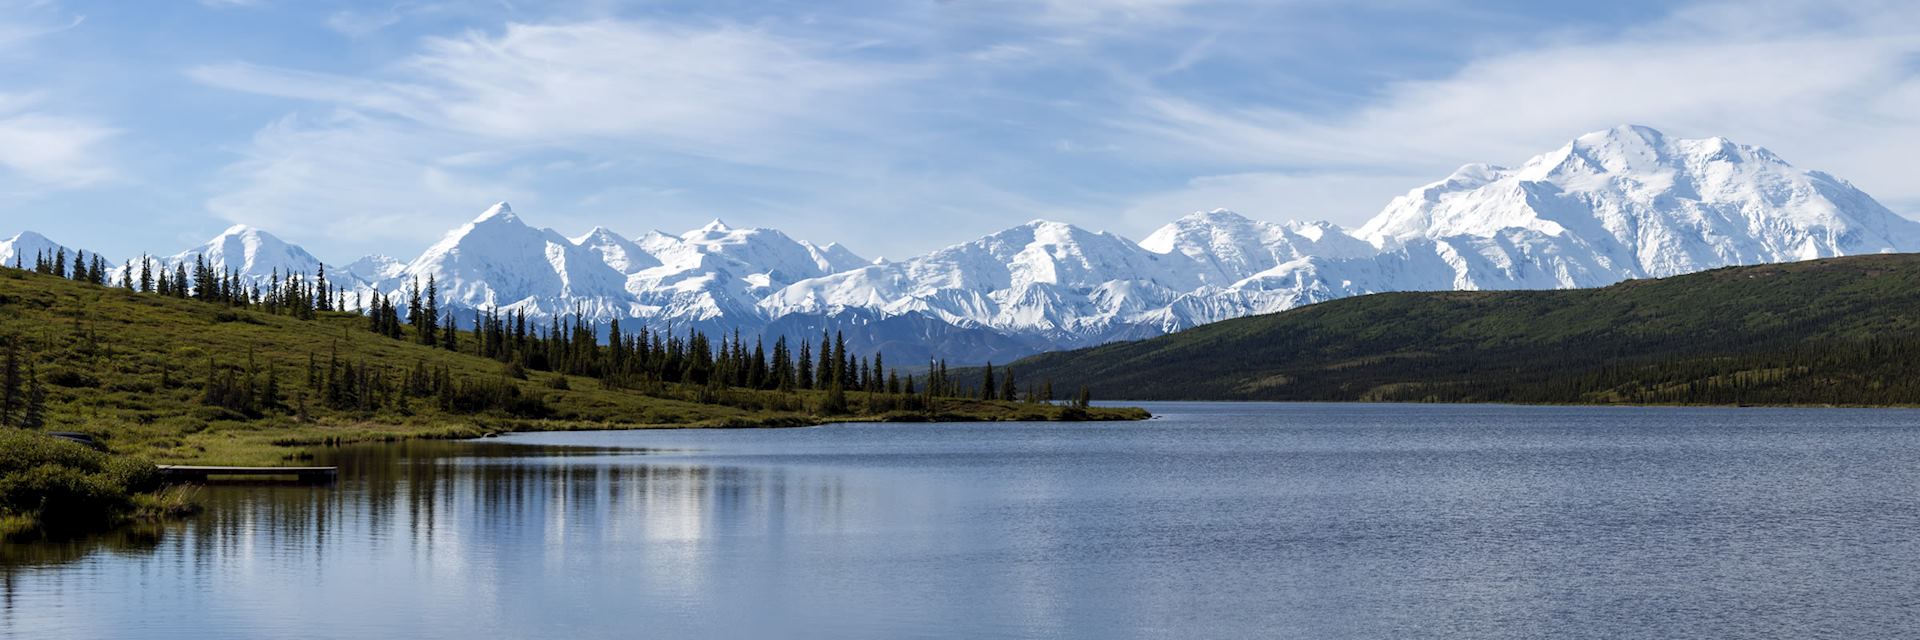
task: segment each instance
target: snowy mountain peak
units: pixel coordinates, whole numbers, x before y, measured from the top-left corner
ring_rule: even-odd
[[[286,242],[269,233],[244,224],[235,224],[201,246],[175,255],[170,262],[189,263],[197,256],[203,257],[209,265],[217,270],[238,270],[243,277],[269,277],[276,271],[282,274],[295,273],[316,273],[323,268],[321,261],[303,248]]]
[[[626,241],[624,237],[603,226],[596,226],[581,236],[569,239],[576,245],[584,245],[595,242],[602,241]]]
[[[31,231],[22,231],[10,238],[0,241],[0,265],[11,267],[17,263],[24,267],[31,268],[37,256],[54,256],[64,250],[70,259],[78,251],[60,244],[39,233]],[[91,251],[87,255],[94,255]]]
[[[1189,214],[1157,230],[1139,244],[1145,251],[1183,260],[1174,263],[1190,283],[1223,287],[1304,256],[1349,257],[1371,254],[1376,250],[1371,244],[1353,237],[1340,227],[1326,222],[1290,222],[1282,224],[1253,220],[1224,208]]]
[[[48,245],[53,245],[57,244],[40,233],[28,230],[20,232],[4,241],[10,245],[25,245],[29,244]]]
[[[632,274],[645,269],[660,266],[662,262],[642,246],[602,226],[596,226],[592,231],[570,241],[576,246],[598,255],[607,265],[624,274]]]
[[[448,302],[470,308],[522,309],[535,314],[563,314],[577,310],[600,316],[629,314],[624,275],[599,255],[551,230],[529,227],[503,202],[493,206],[473,221],[450,232],[405,268],[405,281],[435,279]]]
[[[1477,280],[1493,286],[1534,286],[1534,282],[1563,286],[1592,286],[1635,277],[1659,277],[1727,265],[1794,260],[1872,252],[1920,250],[1920,224],[1892,213],[1857,189],[1822,173],[1799,170],[1764,149],[1734,143],[1723,138],[1679,139],[1648,127],[1627,125],[1583,135],[1510,171],[1472,164],[1444,180],[1418,188],[1396,199],[1356,234],[1390,250],[1414,243],[1431,242],[1453,247],[1450,262],[1463,283]],[[1506,274],[1489,279],[1481,261]]]
[[[363,257],[347,265],[345,269],[347,274],[380,290],[384,285],[401,280],[405,274],[406,264],[389,256],[376,254]]]
[[[1798,169],[1766,150],[1720,138],[1678,139],[1646,126],[1627,125],[1581,135],[1518,165],[1469,164],[1396,198],[1356,232],[1325,222],[1271,222],[1216,208],[1182,215],[1138,242],[1044,218],[899,261],[863,259],[837,243],[814,244],[773,229],[735,228],[718,219],[679,236],[655,231],[630,240],[602,226],[572,238],[524,223],[504,201],[451,232],[409,264],[374,255],[328,275],[330,282],[388,294],[405,291],[408,281],[436,278],[446,306],[526,312],[537,317],[580,313],[597,321],[637,319],[655,325],[793,336],[845,329],[858,348],[971,362],[1139,338],[1250,314],[1277,312],[1334,298],[1390,291],[1589,287],[1726,266],[1891,251],[1920,251],[1920,223],[1896,215],[1853,186],[1829,174]],[[314,273],[319,261],[263,231],[237,225],[203,246],[161,261],[169,266],[205,255],[217,268]],[[0,258],[59,250],[45,237],[27,232],[0,243]]]
[[[491,206],[471,222],[478,224],[491,221],[520,223],[509,203],[502,201]]]
[[[799,242],[808,250],[816,265],[824,275],[858,268],[870,263],[837,242],[830,242],[825,245],[818,245],[805,241]]]

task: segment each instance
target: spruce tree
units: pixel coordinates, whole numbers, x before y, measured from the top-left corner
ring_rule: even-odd
[[[445,321],[441,338],[439,345],[450,351],[458,351],[458,330],[454,316],[450,311],[445,316]]]
[[[39,380],[34,366],[29,362],[26,375],[27,381],[23,413],[18,425],[23,428],[32,429],[42,429],[45,425],[45,407],[46,393]]]
[[[22,387],[21,356],[17,338],[7,338],[4,358],[0,360],[0,426],[11,426],[16,424],[15,418],[25,400]]]
[[[836,368],[833,363],[834,359],[831,337],[829,333],[823,331],[818,353],[815,371],[815,388],[822,389],[829,389],[837,378]]]
[[[995,399],[996,388],[993,363],[988,362],[984,368],[982,387],[980,394],[980,399],[990,401]]]
[[[414,278],[409,285],[406,319],[407,324],[413,328],[418,342],[425,343],[426,339],[420,337],[422,327],[425,324],[421,293],[418,280]]]
[[[841,414],[847,411],[848,405],[844,386],[836,379],[829,387],[827,395],[822,405],[821,412],[827,414]]]
[[[1000,399],[1011,402],[1017,400],[1018,392],[1014,372],[1011,366],[1003,367],[1002,384],[1000,395]]]
[[[142,293],[148,293],[153,292],[154,279],[151,267],[152,265],[149,257],[143,254],[141,258],[141,263],[139,279],[139,291]]]
[[[846,386],[858,386],[857,370],[854,356],[850,354],[843,332],[835,331],[835,353],[836,379]]]
[[[277,370],[279,366],[275,363],[270,365],[264,388],[260,395],[260,400],[259,404],[262,409],[274,409],[282,406]]]
[[[317,277],[316,286],[321,292],[316,306],[318,311],[328,311],[332,310],[331,297],[332,288],[327,279],[324,264],[320,264],[317,268]]]
[[[419,331],[418,335],[420,343],[427,346],[435,346],[437,339],[435,328],[440,318],[437,297],[437,277],[430,274],[424,298],[419,309],[421,316],[425,321],[424,330]]]
[[[797,370],[795,383],[798,388],[809,390],[815,388],[812,358],[810,341],[802,339],[800,349],[796,361]]]
[[[214,285],[214,279],[211,271],[208,267],[203,255],[196,254],[195,259],[195,264],[192,276],[193,286],[191,292],[193,299],[208,300],[213,293]]]

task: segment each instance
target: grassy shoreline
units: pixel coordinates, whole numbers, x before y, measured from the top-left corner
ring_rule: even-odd
[[[873,415],[821,416],[783,415],[677,424],[597,423],[571,421],[479,420],[470,424],[405,426],[365,424],[307,425],[289,428],[212,431],[209,436],[221,445],[202,449],[204,456],[177,457],[177,450],[160,449],[96,451],[77,443],[30,431],[11,429],[0,431],[0,541],[58,540],[105,532],[140,523],[151,523],[188,516],[198,511],[195,486],[165,483],[152,459],[157,452],[162,463],[261,466],[293,466],[313,457],[316,448],[413,440],[457,440],[509,433],[711,428],[797,428],[839,423],[938,423],[1036,421],[1127,421],[1148,419],[1151,415],[1143,409],[1006,403],[964,400],[967,410],[931,413],[896,412]]]
[[[1082,422],[1140,421],[1152,417],[1146,410],[1132,407],[1091,407],[1084,409],[1061,405],[992,402],[953,399],[956,409],[931,413],[900,411],[867,415],[834,415],[780,414],[723,418],[680,423],[664,423],[476,418],[455,423],[385,424],[371,422],[336,424],[285,425],[250,425],[246,428],[226,428],[202,432],[185,447],[122,450],[115,446],[115,452],[137,455],[168,464],[291,466],[312,458],[313,448],[412,440],[459,440],[509,433],[683,429],[752,429],[809,427],[842,423]]]
[[[717,349],[705,336],[656,334],[644,352],[636,339],[619,352],[582,324],[563,334],[558,323],[491,337],[447,327],[435,345],[430,324],[373,330],[367,315],[298,306],[291,310],[258,303],[259,293],[223,286],[220,298],[198,299],[139,291],[0,267],[0,432],[21,440],[0,450],[0,477],[0,531],[43,529],[88,530],[190,510],[191,495],[162,487],[154,464],[295,466],[324,446],[417,439],[456,439],[504,432],[704,427],[731,428],[801,427],[837,422],[1145,420],[1145,411],[961,398],[956,384],[933,394],[929,369],[917,393],[902,369],[880,369],[880,354],[864,357],[846,353],[843,345],[832,353],[835,384],[807,384],[783,377],[797,369],[738,340]],[[86,433],[108,449],[108,455],[37,434],[55,431]],[[829,362],[823,346],[819,361],[824,372]],[[643,352],[651,365],[635,365]]]
[[[0,540],[68,537],[110,530],[132,522],[154,521],[187,515],[197,510],[192,487],[166,485],[156,465],[134,456],[108,454],[68,440],[28,431],[8,430],[0,433]]]

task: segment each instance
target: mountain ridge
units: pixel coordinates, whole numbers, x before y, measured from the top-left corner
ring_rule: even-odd
[[[1920,269],[1920,254],[1884,254],[1716,269],[1658,279],[1624,281],[1604,288],[1532,291],[1393,292],[1331,301],[1272,314],[1223,321],[1170,336],[1035,356],[1010,365],[1022,379],[1049,379],[1062,388],[1089,387],[1098,397],[1146,400],[1371,401],[1673,404],[1920,405]]]
[[[1188,213],[1136,242],[1108,232],[1040,219],[904,260],[869,261],[837,244],[799,241],[775,229],[734,228],[719,219],[679,235],[653,231],[631,240],[603,226],[573,237],[530,225],[504,201],[450,232],[412,261],[372,256],[326,271],[351,308],[434,281],[450,313],[492,308],[542,318],[569,314],[773,337],[803,328],[846,331],[855,349],[906,348],[900,356],[978,362],[1144,337],[1345,297],[1391,291],[1579,288],[1721,267],[1871,253],[1920,251],[1920,222],[1902,218],[1850,184],[1823,172],[1799,170],[1769,151],[1720,138],[1674,139],[1650,127],[1627,125],[1583,135],[1512,168],[1474,163],[1395,198],[1373,219],[1351,230],[1328,222],[1261,222],[1224,209]],[[265,232],[238,224],[208,243],[155,262],[169,268],[201,258],[259,284],[276,273],[317,271],[323,264],[310,253]],[[912,338],[931,335],[948,345],[975,345],[961,354],[914,348]]]

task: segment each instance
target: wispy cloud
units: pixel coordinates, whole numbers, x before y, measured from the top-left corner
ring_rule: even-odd
[[[116,174],[106,146],[119,132],[97,119],[63,112],[46,90],[0,84],[0,178],[9,178],[7,188],[15,192],[48,188],[74,188],[97,184],[114,178]],[[41,64],[33,46],[41,40],[82,26],[86,17],[66,11],[60,4],[46,0],[0,2],[0,52],[12,58],[7,64]]]
[[[319,118],[286,117],[257,132],[244,151],[244,159],[224,169],[215,181],[219,194],[206,203],[210,211],[224,219],[325,238],[352,238],[376,243],[384,239],[419,239],[444,230],[447,224],[435,214],[473,210],[476,196],[521,200],[530,195],[507,181],[478,179],[469,173],[476,162],[435,156],[450,145],[446,139],[346,111]]]
[[[432,223],[376,226],[311,213],[318,209],[393,220],[415,220],[423,210],[455,215],[516,193],[533,197],[515,182],[563,179],[529,168],[601,163],[611,156],[642,165],[695,160],[779,171],[819,172],[821,149],[872,134],[884,111],[885,92],[910,73],[905,67],[855,59],[826,44],[776,35],[764,29],[726,24],[701,28],[644,22],[607,20],[564,24],[514,24],[497,33],[474,32],[426,39],[417,52],[369,77],[352,77],[232,62],[196,67],[189,75],[204,85],[315,102],[326,116],[284,118],[261,131],[244,149],[247,158],[224,171],[208,208],[232,220],[267,220],[293,231],[360,239],[375,227],[387,234],[427,235],[445,227],[446,217]],[[557,153],[584,156],[556,164],[541,158]]]
[[[37,99],[30,96],[0,94],[0,165],[21,178],[38,185],[65,188],[88,186],[112,179],[116,174],[107,158],[105,143],[118,133],[113,129],[90,120],[32,110]]]
[[[1179,212],[1228,206],[1259,217],[1325,218],[1357,225],[1394,196],[1467,162],[1516,163],[1583,132],[1631,121],[1686,135],[1720,135],[1772,147],[1797,164],[1846,176],[1897,207],[1920,211],[1920,186],[1905,179],[1902,149],[1920,139],[1920,91],[1910,61],[1920,54],[1920,11],[1903,3],[1853,3],[1841,8],[1794,0],[1699,4],[1659,16],[1561,28],[1551,13],[1522,18],[1451,0],[1363,3],[1208,0],[954,0],[845,16],[835,8],[768,7],[746,16],[728,6],[584,11],[501,25],[497,18],[448,21],[480,28],[421,36],[408,18],[437,5],[361,6],[315,14],[327,28],[403,52],[373,69],[239,57],[192,66],[187,76],[203,86],[287,99],[296,115],[270,123],[236,149],[244,158],[220,173],[207,207],[223,218],[284,225],[281,230],[351,242],[376,237],[425,237],[493,199],[530,199],[635,230],[718,214],[784,226],[814,237],[923,249],[964,235],[1051,214],[1137,236]],[[872,220],[915,220],[909,237]],[[1468,23],[1465,36],[1421,16]]]
[[[399,2],[376,8],[350,8],[338,10],[326,15],[325,24],[331,30],[350,37],[364,37],[400,24],[407,20],[427,16],[458,13],[464,10],[462,4],[439,2]]]
[[[1116,126],[1160,141],[1157,151],[1171,158],[1198,159],[1280,171],[1275,177],[1311,171],[1355,176],[1356,187],[1381,175],[1427,174],[1438,180],[1449,167],[1471,161],[1516,163],[1582,132],[1628,122],[1654,125],[1682,135],[1719,135],[1771,147],[1798,164],[1848,176],[1885,199],[1920,204],[1920,188],[1893,157],[1920,143],[1920,80],[1915,80],[1911,62],[1920,52],[1920,7],[1902,3],[1855,5],[1849,12],[1804,2],[1740,3],[1696,7],[1651,25],[1612,37],[1574,39],[1486,55],[1442,77],[1393,82],[1357,108],[1331,113],[1307,113],[1257,105],[1216,104],[1150,88],[1134,95],[1131,116],[1116,120]],[[1377,187],[1360,187],[1355,198],[1324,214],[1352,224],[1386,201]]]
[[[824,46],[741,26],[698,28],[630,21],[598,21],[572,24],[510,25],[498,35],[478,32],[426,40],[421,51],[386,72],[388,79],[368,80],[241,64],[208,65],[190,72],[197,80],[231,89],[334,103],[421,125],[490,140],[563,144],[621,138],[686,154],[747,162],[770,161],[769,133],[807,132],[820,136],[852,133],[862,125],[846,114],[874,89],[898,78],[904,70],[881,64],[834,58]]]

